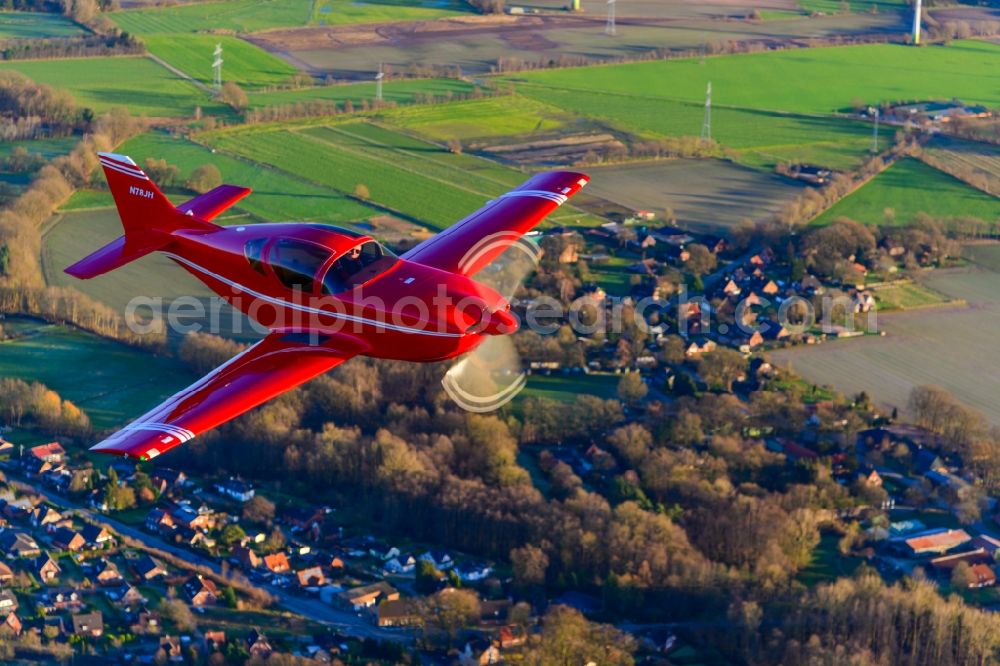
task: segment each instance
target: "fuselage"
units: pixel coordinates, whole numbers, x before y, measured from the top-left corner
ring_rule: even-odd
[[[443,271],[394,256],[369,236],[325,225],[302,223],[271,223],[222,228],[211,232],[181,231],[173,233],[174,241],[163,252],[247,316],[273,330],[353,337],[365,356],[413,361],[433,361],[451,358],[475,348],[483,339],[484,333],[497,333],[495,322],[489,331],[493,313],[507,324],[509,305],[496,291],[466,276]]]

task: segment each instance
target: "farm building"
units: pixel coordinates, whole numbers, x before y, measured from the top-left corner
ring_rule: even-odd
[[[942,529],[929,532],[911,537],[904,541],[907,550],[914,556],[933,554],[942,554],[970,541],[971,537],[965,530],[961,529],[956,530]]]

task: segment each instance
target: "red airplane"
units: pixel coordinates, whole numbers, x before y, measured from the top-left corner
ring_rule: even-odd
[[[271,331],[263,339],[91,449],[147,461],[331,369],[357,355],[420,362],[447,360],[475,349],[489,337],[512,334],[519,325],[506,298],[473,277],[589,181],[585,174],[560,171],[537,174],[517,189],[501,195],[450,228],[397,257],[372,237],[332,226],[309,223],[272,223],[225,227],[210,222],[252,190],[224,184],[175,208],[129,156],[101,152],[99,156],[124,229],[124,235],[65,270],[81,280],[101,275],[155,251],[162,252],[234,306]]]

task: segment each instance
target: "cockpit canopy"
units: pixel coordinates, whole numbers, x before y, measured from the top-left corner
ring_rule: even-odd
[[[372,279],[396,263],[398,257],[371,238],[359,237],[357,243],[339,254],[324,245],[296,238],[280,237],[276,239],[255,238],[245,242],[244,251],[247,260],[252,268],[263,275],[268,275],[268,268],[286,288],[305,293],[330,295],[347,291]]]

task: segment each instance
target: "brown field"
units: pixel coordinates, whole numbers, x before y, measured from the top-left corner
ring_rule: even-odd
[[[313,27],[276,30],[251,35],[248,40],[317,75],[331,74],[345,78],[368,78],[380,61],[401,72],[412,66],[459,66],[465,74],[494,72],[499,58],[516,59],[531,62],[579,58],[611,60],[658,49],[680,50],[701,48],[704,44],[749,41],[771,46],[802,43],[802,40],[862,34],[897,33],[907,29],[899,15],[892,13],[805,17],[779,21],[716,20],[686,15],[652,18],[621,17],[616,38],[604,35],[605,13],[575,13],[508,16],[473,16],[403,23]]]
[[[629,0],[617,8],[617,17],[648,18],[696,18],[743,17],[755,9],[763,11],[770,10],[797,11],[799,7],[796,0],[732,0],[720,1],[684,0]],[[561,10],[568,4],[568,0],[528,0],[524,3],[513,1],[507,4],[543,10]],[[581,7],[584,14],[602,16],[607,12],[607,0],[581,0]]]
[[[661,214],[666,207],[672,208],[682,228],[705,232],[723,232],[744,218],[763,219],[777,212],[783,204],[797,195],[803,187],[770,173],[712,159],[696,160],[679,159],[626,164],[607,167],[591,167],[588,171],[592,179],[586,190],[589,196],[608,201],[630,210],[648,209]],[[588,203],[580,202],[586,208]]]
[[[830,385],[847,395],[865,391],[886,408],[897,407],[905,413],[908,397],[913,387],[925,384],[938,385],[952,392],[959,400],[981,412],[994,424],[1000,424],[1000,373],[993,371],[1000,363],[1000,346],[995,332],[1000,329],[1000,273],[978,269],[938,271],[926,280],[928,286],[953,298],[968,301],[965,307],[942,307],[883,315],[878,318],[878,328],[886,332],[885,337],[868,337],[793,348],[771,353],[771,360],[781,368],[789,364],[806,380],[823,385]]]
[[[607,133],[580,134],[528,142],[484,147],[481,151],[499,160],[519,165],[571,165],[580,160],[592,151],[599,154],[604,150],[625,149],[625,145],[614,135]]]
[[[1000,146],[984,143],[961,140],[939,135],[929,144],[926,151],[933,165],[979,188],[995,194],[1000,194]]]

